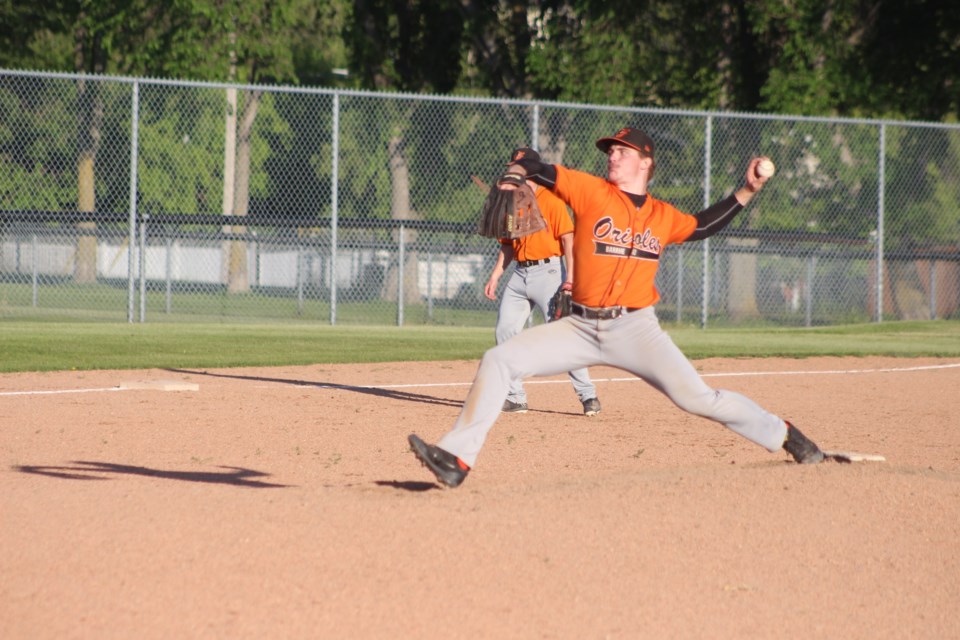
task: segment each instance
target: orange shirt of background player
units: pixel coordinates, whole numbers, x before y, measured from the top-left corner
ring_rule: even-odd
[[[514,259],[518,261],[541,260],[550,257],[561,256],[563,252],[559,238],[568,233],[572,233],[574,229],[573,222],[564,202],[549,190],[540,186],[535,193],[539,208],[547,223],[547,227],[538,232],[525,237],[513,240],[501,239],[501,244],[513,244],[514,250]]]

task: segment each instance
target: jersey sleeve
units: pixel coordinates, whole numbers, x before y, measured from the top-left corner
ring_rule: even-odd
[[[672,216],[672,220],[670,236],[668,240],[668,244],[676,244],[684,242],[693,234],[697,227],[698,222],[695,216],[685,213],[677,209],[670,204],[664,203],[665,208],[667,209],[668,215]]]
[[[617,191],[608,181],[593,175],[564,167],[560,165],[555,165],[557,172],[557,180],[553,191],[576,212],[581,211],[594,210],[598,207],[603,207],[605,202],[611,198],[613,193]]]

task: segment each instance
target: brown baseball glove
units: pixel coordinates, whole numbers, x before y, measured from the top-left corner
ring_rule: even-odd
[[[520,174],[508,172],[501,176],[494,187],[490,189],[482,208],[478,231],[480,235],[486,237],[511,240],[523,237],[539,231],[548,226],[538,206],[534,192],[526,183],[524,177]]]
[[[548,321],[556,320],[571,314],[572,296],[571,287],[565,283],[560,286],[551,299],[548,306]]]

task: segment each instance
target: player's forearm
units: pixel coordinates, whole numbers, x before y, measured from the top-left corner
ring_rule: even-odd
[[[547,188],[552,190],[556,183],[557,171],[554,165],[548,164],[541,161],[527,158],[524,158],[512,164],[517,165],[523,168],[527,179]]]
[[[497,262],[495,269],[499,268],[500,272],[504,272],[514,258],[515,252],[512,244],[501,244],[501,247]]]
[[[574,266],[575,266],[573,254],[573,233],[563,235],[561,239],[561,244],[565,261],[566,270],[564,282],[570,284],[574,283]]]
[[[748,204],[753,197],[760,189],[752,190],[749,185],[745,185],[736,191],[734,195],[739,203],[744,207]]]
[[[714,235],[727,226],[744,207],[738,196],[734,194],[712,205],[706,209],[694,215],[697,220],[697,226],[694,232],[685,240],[690,241],[701,240]]]

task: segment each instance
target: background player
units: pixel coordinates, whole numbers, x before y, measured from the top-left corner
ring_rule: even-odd
[[[510,170],[522,167],[527,177],[552,190],[571,207],[575,215],[573,304],[570,316],[526,330],[484,353],[477,375],[453,428],[434,446],[411,434],[408,442],[417,457],[445,486],[458,487],[474,465],[513,379],[561,373],[576,368],[599,364],[617,367],[635,374],[669,397],[681,409],[720,423],[771,452],[784,448],[798,463],[817,463],[825,459],[821,450],[790,423],[770,413],[742,394],[710,388],[659,325],[654,306],[660,298],[654,283],[663,249],[668,245],[707,238],[725,227],[762,187],[768,178],[757,174],[756,167],[765,158],[753,158],[747,165],[745,185],[723,200],[692,216],[646,193],[655,168],[653,139],[639,129],[623,128],[612,137],[598,139],[596,146],[607,155],[607,179],[540,161],[520,158]]]
[[[539,308],[545,320],[549,318],[548,309],[551,298],[561,286],[572,287],[574,270],[573,253],[573,222],[563,201],[546,188],[528,179],[527,183],[533,190],[548,227],[538,232],[515,240],[502,239],[498,257],[484,289],[485,296],[494,301],[499,280],[512,261],[516,260],[516,265],[502,293],[495,332],[496,344],[500,344],[522,331],[535,306]],[[586,416],[595,416],[601,409],[596,390],[585,367],[568,373]],[[501,411],[511,413],[523,413],[529,409],[522,379],[512,381]],[[530,148],[518,148],[511,155],[511,163],[525,158],[541,160],[539,153]],[[561,254],[566,264],[561,263]]]

